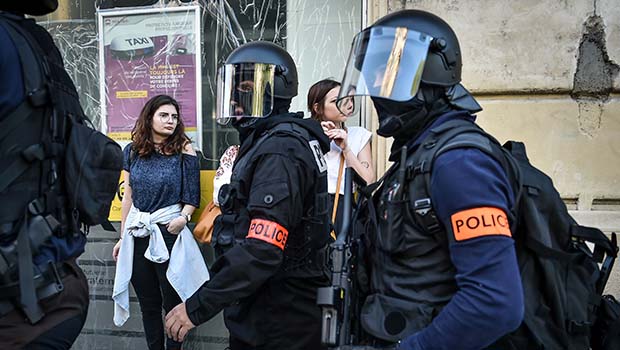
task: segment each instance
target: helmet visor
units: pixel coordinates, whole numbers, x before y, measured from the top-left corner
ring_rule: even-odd
[[[354,37],[339,96],[338,108],[343,108],[344,104],[350,105],[353,96],[367,96],[380,97],[396,101],[407,101],[414,97],[418,90],[432,37],[403,27],[389,27],[378,26],[365,29]]]
[[[236,64],[227,64],[220,68],[218,73],[216,113],[215,116],[217,122],[224,125],[229,123],[234,118],[261,118],[271,114],[273,107],[275,65],[271,64],[257,63],[240,63]]]

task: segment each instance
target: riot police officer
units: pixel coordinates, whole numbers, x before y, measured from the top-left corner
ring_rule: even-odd
[[[3,205],[0,209],[0,349],[69,349],[79,334],[85,321],[88,305],[88,286],[85,276],[74,260],[84,251],[86,237],[80,232],[72,233],[67,229],[65,193],[60,182],[62,158],[58,153],[45,153],[45,157],[26,157],[29,151],[42,144],[49,146],[45,152],[65,140],[61,138],[47,143],[45,137],[56,122],[62,123],[62,113],[52,116],[52,95],[64,97],[54,100],[55,106],[62,105],[68,114],[83,115],[74,86],[64,69],[62,58],[50,35],[33,20],[24,18],[24,14],[40,16],[54,11],[58,5],[57,0],[9,1],[0,2],[0,103],[0,127],[3,131],[0,137],[0,201]],[[29,86],[33,79],[34,65],[45,59],[49,80],[44,89],[25,90],[40,86]],[[26,61],[18,45],[32,45],[34,54]],[[31,41],[25,41],[25,35],[32,37]],[[51,92],[52,86],[60,92]]]
[[[301,113],[288,113],[291,101],[298,91],[298,80],[295,63],[286,51],[274,44],[266,42],[253,42],[241,46],[230,54],[218,77],[217,116],[220,122],[230,122],[239,131],[241,146],[232,171],[231,183],[220,190],[219,199],[223,214],[216,220],[212,242],[219,256],[211,268],[212,279],[183,304],[179,305],[166,316],[166,330],[173,338],[182,339],[189,329],[210,319],[224,308],[225,323],[230,332],[230,349],[321,349],[320,339],[321,312],[316,303],[316,289],[329,283],[324,268],[326,243],[330,240],[327,207],[326,165],[323,154],[329,150],[329,141],[316,121],[301,118]]]
[[[461,84],[461,52],[456,35],[447,23],[433,14],[416,10],[403,10],[385,16],[355,37],[343,80],[340,99],[353,95],[370,96],[379,117],[378,135],[393,138],[390,160],[396,163],[387,172],[380,187],[371,198],[376,220],[376,232],[369,232],[368,242],[370,254],[370,291],[361,310],[361,324],[375,346],[387,346],[400,343],[399,349],[480,349],[488,346],[519,326],[524,313],[523,294],[512,233],[507,223],[515,198],[509,176],[500,163],[483,151],[473,148],[455,148],[439,154],[432,164],[417,164],[414,159],[433,146],[432,134],[458,120],[473,124],[480,106]],[[429,188],[422,188],[421,193],[430,193],[428,198],[416,198],[427,176]],[[482,225],[473,224],[481,217],[488,220]]]

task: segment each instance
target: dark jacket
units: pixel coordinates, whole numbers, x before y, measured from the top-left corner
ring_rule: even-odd
[[[324,255],[329,236],[327,205],[326,165],[322,154],[329,149],[329,142],[316,121],[286,115],[270,117],[260,122],[242,144],[234,166],[230,185],[221,190],[223,215],[217,220],[214,235],[215,245],[235,242],[216,261],[211,269],[212,279],[185,302],[191,322],[198,324],[205,322],[225,307],[225,321],[232,337],[252,346],[273,349],[320,349],[321,310],[316,304],[316,288],[329,284],[324,268]]]

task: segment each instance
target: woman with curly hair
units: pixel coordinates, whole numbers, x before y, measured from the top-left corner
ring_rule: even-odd
[[[121,238],[112,251],[117,264],[113,297],[115,304],[114,323],[120,327],[129,317],[129,298],[128,285],[130,281],[134,288],[140,305],[145,333],[149,349],[164,349],[164,332],[162,318],[162,306],[166,313],[193,294],[208,278],[208,272],[200,251],[187,226],[192,214],[200,202],[198,159],[189,139],[185,133],[179,105],[171,96],[159,95],[150,99],[143,108],[132,132],[132,142],[124,148],[124,190],[121,211]],[[165,342],[167,349],[181,349],[181,344],[168,337]]]

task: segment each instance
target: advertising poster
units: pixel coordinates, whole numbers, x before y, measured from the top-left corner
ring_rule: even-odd
[[[166,8],[141,8],[102,10],[98,12],[99,26],[100,90],[102,114],[102,131],[123,146],[130,142],[131,132],[142,108],[148,99],[159,94],[168,94],[179,102],[186,132],[198,150],[202,148],[201,117],[200,26],[198,6],[181,6]]]

